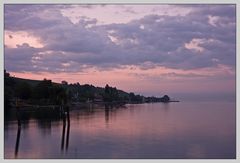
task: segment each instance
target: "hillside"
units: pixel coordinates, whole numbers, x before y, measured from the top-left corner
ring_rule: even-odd
[[[137,95],[132,92],[129,93],[122,90],[117,89],[116,87],[112,87],[106,84],[105,88],[100,87],[96,87],[92,85],[87,84],[81,85],[78,83],[74,83],[68,84],[65,80],[61,83],[54,83],[50,80],[45,79],[43,80],[35,80],[25,79],[13,77],[5,71],[4,76],[4,85],[5,89],[4,90],[5,104],[9,104],[11,100],[15,99],[19,99],[27,101],[29,103],[36,104],[58,104],[62,103],[89,102],[99,102],[97,103],[106,102],[110,102],[133,103],[156,102],[167,102],[171,99],[166,95],[160,98],[156,97],[146,97],[141,95]]]

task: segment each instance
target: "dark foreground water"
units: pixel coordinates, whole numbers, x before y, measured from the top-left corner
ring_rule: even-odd
[[[236,152],[236,126],[235,103],[223,102],[203,102],[195,103],[182,102],[178,103],[173,103],[165,104],[161,103],[147,104],[134,104],[128,105],[124,108],[105,109],[104,107],[97,106],[79,110],[72,110],[70,114],[71,120],[69,125],[64,126],[62,120],[48,121],[31,119],[23,124],[20,130],[17,128],[17,122],[13,120],[5,122],[4,127],[4,154],[5,158],[160,158],[216,158],[235,158]]]

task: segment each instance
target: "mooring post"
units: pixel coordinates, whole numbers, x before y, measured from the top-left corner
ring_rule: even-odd
[[[17,107],[17,115],[18,127],[21,127],[21,118],[19,109]]]
[[[69,110],[69,106],[66,106],[67,119],[68,125],[70,123],[70,119]]]
[[[66,122],[66,115],[64,110],[63,108],[62,114],[63,118],[62,116],[63,120],[63,123],[65,126]]]
[[[16,99],[16,114],[18,123],[18,127],[22,126],[21,125],[21,116],[18,102],[18,99]]]

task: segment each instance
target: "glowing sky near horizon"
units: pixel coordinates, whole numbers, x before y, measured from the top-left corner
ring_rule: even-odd
[[[190,94],[235,95],[236,57],[236,6],[232,5],[18,5],[10,4],[4,6],[4,30],[5,40],[4,45],[5,69],[15,76],[32,79],[40,79],[47,78],[57,82],[65,80],[72,84],[78,82],[82,84],[87,83],[103,87],[106,83],[129,92],[131,91],[145,95],[158,95],[169,94],[175,96],[183,94]]]

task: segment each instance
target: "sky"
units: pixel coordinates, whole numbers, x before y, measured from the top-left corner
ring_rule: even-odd
[[[213,99],[228,100],[235,99],[236,55],[236,5],[230,5],[160,5],[69,5],[28,5],[4,4],[4,61],[5,69],[12,75],[17,77],[42,80],[44,78],[50,79],[55,82],[67,81],[69,83],[91,84],[102,87],[108,84],[128,92],[132,92],[148,96],[161,96],[165,94],[177,99],[197,99],[201,98],[206,100]]]

